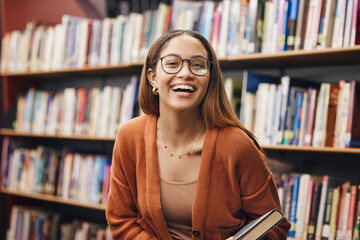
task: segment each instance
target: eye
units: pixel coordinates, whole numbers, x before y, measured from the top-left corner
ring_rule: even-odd
[[[205,60],[203,59],[193,59],[191,62],[191,67],[198,69],[202,69],[207,68],[207,64]]]
[[[164,66],[169,67],[177,67],[181,65],[181,60],[178,58],[174,56],[168,56],[163,58],[163,62]]]

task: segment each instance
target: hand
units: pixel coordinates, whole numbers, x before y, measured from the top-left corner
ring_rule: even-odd
[[[234,240],[234,237],[230,237],[225,240]]]

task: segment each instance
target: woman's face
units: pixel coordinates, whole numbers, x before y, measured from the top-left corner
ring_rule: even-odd
[[[184,111],[200,111],[200,105],[206,93],[210,77],[210,70],[204,76],[198,76],[192,73],[189,68],[189,61],[184,61],[182,67],[178,73],[174,74],[169,74],[164,71],[161,65],[161,61],[159,60],[156,65],[155,71],[148,69],[148,78],[152,86],[158,88],[159,92],[159,105],[160,113],[171,111],[183,112]],[[199,40],[191,36],[185,34],[172,38],[168,43],[165,49],[160,54],[160,58],[169,55],[177,56],[183,59],[190,59],[196,57],[208,58],[207,52]],[[197,66],[201,66],[196,62],[192,64],[195,72]],[[173,67],[172,62],[167,62],[170,69]],[[165,59],[163,59],[163,65],[166,64]]]

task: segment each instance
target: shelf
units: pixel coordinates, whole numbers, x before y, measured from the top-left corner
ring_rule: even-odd
[[[270,150],[279,151],[287,151],[310,152],[329,153],[349,154],[360,154],[360,148],[348,148],[342,149],[338,148],[326,147],[305,147],[295,146],[279,145],[275,145],[273,146],[262,146],[262,148],[266,151]]]
[[[104,137],[95,137],[97,136],[92,137],[87,135],[60,135],[62,134],[53,135],[41,134],[25,133],[17,132],[13,129],[7,129],[1,128],[0,131],[0,135],[6,136],[17,137],[22,137],[41,138],[61,139],[77,140],[96,141],[112,141],[116,140],[114,138]]]
[[[280,52],[279,53],[267,54],[257,53],[239,56],[229,57],[222,64],[226,66],[226,68],[239,68],[239,67],[248,69],[255,68],[274,68],[278,67],[282,68],[289,67],[297,67],[318,66],[341,65],[353,65],[360,64],[359,53],[360,55],[360,44],[353,47],[339,48],[330,48],[314,50],[296,50]]]
[[[260,53],[247,54],[222,58],[219,59],[220,65],[223,70],[230,69],[238,69],[269,68],[299,67],[312,66],[346,65],[350,64],[353,65],[360,64],[360,44],[353,47],[339,48],[330,48],[315,50],[294,50],[268,54]],[[51,71],[26,72],[20,73],[1,73],[0,77],[10,77],[14,78],[18,77],[27,78],[34,78],[67,77],[103,75],[126,74],[140,74],[143,63],[141,62],[135,62],[137,63],[125,64],[121,64],[112,66],[92,67],[86,67],[79,69],[67,69]]]
[[[261,146],[266,151],[289,151],[308,152],[331,153],[338,153],[343,154],[341,153],[352,154],[360,154],[360,148],[349,148],[341,149],[329,147],[325,147],[321,148],[317,147],[304,147],[296,146],[280,145],[268,146]],[[98,141],[107,141],[111,142],[114,141],[114,138],[110,138],[90,137],[86,135],[49,135],[43,134],[21,133],[17,132],[13,129],[6,129],[2,128],[0,131],[0,135],[14,137],[23,137],[40,138],[63,139],[75,140]]]
[[[78,200],[67,200],[57,196],[48,195],[42,194],[38,194],[26,193],[5,189],[7,188],[1,188],[0,191],[1,192],[5,194],[13,195],[15,196],[28,198],[40,200],[57,203],[69,205],[86,208],[97,210],[101,210],[103,211],[106,209],[106,205],[100,204],[95,204],[77,201]]]

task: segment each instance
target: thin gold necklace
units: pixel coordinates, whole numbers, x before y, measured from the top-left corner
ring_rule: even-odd
[[[173,152],[168,148],[168,144],[166,144],[163,140],[163,147],[168,150],[170,151],[170,157],[174,157],[175,156],[179,158],[177,159],[180,159],[185,156],[190,156],[190,152],[192,149],[196,144],[196,143],[200,137],[205,127],[206,126],[203,126],[199,134],[193,143],[192,143],[187,152],[179,154]],[[161,130],[157,127],[158,132],[159,130],[159,135],[162,135]]]

